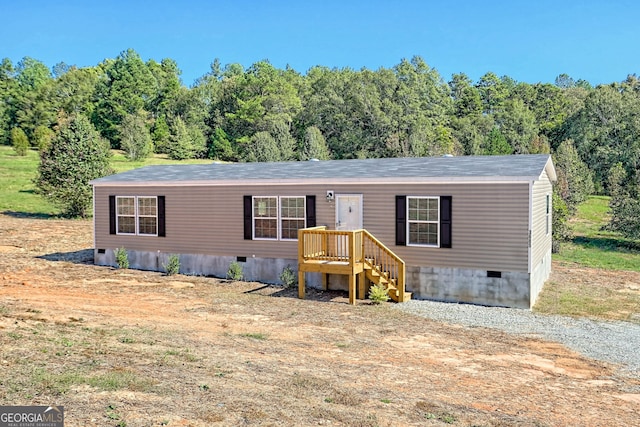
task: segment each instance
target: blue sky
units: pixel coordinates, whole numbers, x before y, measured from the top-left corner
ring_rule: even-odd
[[[600,1],[516,1],[459,1],[455,2],[407,0],[385,1],[370,0],[276,1],[165,1],[88,1],[0,0],[0,58],[8,57],[15,63],[27,55],[52,66],[61,61],[81,67],[92,66],[129,48],[136,50],[144,60],[174,58],[182,72],[182,81],[188,86],[207,72],[214,59],[219,58],[222,64],[239,63],[246,67],[265,58],[280,69],[288,65],[303,74],[314,65],[374,69],[393,66],[418,54],[448,82],[453,73],[464,72],[475,81],[488,71],[529,83],[552,82],[562,73],[597,84],[624,80],[628,74],[640,74],[640,2],[622,0]]]

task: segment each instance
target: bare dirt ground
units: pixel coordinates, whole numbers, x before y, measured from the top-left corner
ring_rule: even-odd
[[[390,426],[427,425],[488,426],[639,426],[640,380],[623,376],[616,367],[585,358],[556,343],[511,336],[494,330],[454,326],[408,315],[386,306],[349,306],[344,293],[310,291],[307,300],[297,300],[295,290],[209,278],[161,275],[157,273],[92,266],[92,224],[87,221],[47,220],[0,215],[0,405],[64,405],[67,426],[112,426],[307,425]],[[574,280],[564,267],[555,266],[559,279]],[[579,268],[577,280],[586,280],[593,273]]]

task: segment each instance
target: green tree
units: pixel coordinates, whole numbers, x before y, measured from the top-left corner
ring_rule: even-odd
[[[499,128],[495,127],[490,131],[485,142],[482,147],[482,154],[487,155],[504,155],[513,154],[513,149],[508,143],[506,139],[502,134]]]
[[[169,125],[165,117],[160,115],[155,121],[153,126],[152,135],[152,141],[156,153],[167,153],[171,138],[171,133]]]
[[[326,141],[320,130],[314,126],[310,126],[305,131],[303,142],[303,147],[301,155],[301,160],[317,159],[320,160],[330,160],[330,154],[327,146]]]
[[[15,93],[17,85],[14,76],[15,70],[11,61],[7,58],[3,58],[2,62],[0,62],[0,144],[11,144],[11,133],[10,129],[16,125],[15,120],[15,105],[12,101],[15,97]]]
[[[566,139],[570,138],[574,140],[578,153],[594,174],[594,180],[598,191],[606,190],[607,180],[607,174],[614,165],[621,163],[628,175],[628,183],[639,182],[640,145],[640,98],[634,89],[621,85],[600,86],[588,93],[583,106],[579,111],[568,119],[564,126]]]
[[[93,98],[102,71],[101,67],[95,67],[79,68],[71,67],[67,72],[57,77],[51,86],[48,95],[55,109],[69,115],[81,113],[91,117],[96,107],[96,103]]]
[[[147,158],[153,151],[153,145],[150,134],[145,122],[145,118],[143,113],[139,112],[135,114],[129,114],[124,117],[120,129],[120,135],[121,147],[124,151],[127,158],[132,161],[138,161]]]
[[[153,89],[154,93],[147,103],[148,110],[155,116],[170,115],[177,114],[182,95],[180,77],[181,72],[176,62],[171,59],[165,58],[159,63],[150,59],[146,65],[151,74],[156,82],[150,81],[150,85]]]
[[[464,73],[452,75],[452,81],[448,83],[451,89],[451,94],[454,104],[454,115],[459,118],[464,117],[479,116],[482,112],[482,102],[478,88],[473,86],[470,78]]]
[[[552,252],[559,253],[561,250],[562,243],[566,242],[572,239],[573,235],[568,223],[569,218],[570,216],[568,207],[562,197],[556,192],[555,186],[552,195]]]
[[[91,119],[101,134],[109,140],[113,148],[120,148],[119,127],[126,114],[134,114],[142,110],[147,111],[151,110],[151,102],[157,98],[158,92],[156,79],[147,66],[133,49],[122,52],[115,60],[107,60],[100,66],[104,71],[96,86],[95,95],[97,105]]]
[[[296,152],[296,140],[292,137],[289,124],[281,120],[277,120],[271,126],[271,131],[270,133],[274,139],[280,151],[280,160],[294,160]]]
[[[632,239],[640,239],[640,198],[638,197],[640,192],[640,184],[633,182],[629,182],[627,172],[620,162],[610,168],[608,180],[608,190],[611,197],[609,205],[609,211],[611,216],[610,221],[604,228],[611,231],[615,231],[620,233],[625,237]]]
[[[382,102],[386,109],[387,104],[396,104],[401,108],[389,109],[388,119],[398,136],[401,146],[407,146],[411,155],[422,155],[447,151],[451,153],[448,148],[450,140],[448,126],[449,116],[454,109],[449,87],[434,68],[429,67],[421,57],[415,56],[409,61],[403,59],[394,69],[398,85],[392,93],[388,102]],[[423,139],[422,144],[418,139]],[[448,149],[443,150],[443,145]]]
[[[49,128],[41,125],[35,128],[33,139],[34,145],[41,151],[45,150],[50,144],[54,136],[54,132]]]
[[[42,62],[30,57],[24,57],[17,65],[16,70],[17,74],[16,79],[20,87],[26,90],[35,90],[48,82],[51,78],[51,74],[47,66]]]
[[[576,86],[576,83],[574,79],[564,72],[563,74],[558,75],[555,80],[554,83],[557,87],[563,89],[567,89],[572,88]]]
[[[91,180],[113,173],[109,165],[109,159],[111,154],[108,144],[104,141],[86,117],[82,115],[76,115],[61,123],[49,147],[41,153],[37,176],[35,182],[39,192],[46,198],[59,207],[65,215],[73,217],[86,217],[91,206],[92,194]]]
[[[636,190],[634,194],[619,194],[613,197],[610,202],[610,210],[611,218],[609,224],[604,228],[621,233],[624,237],[632,239],[640,240],[640,201]]]
[[[207,144],[206,143],[206,138],[203,132],[197,125],[193,124],[188,124],[187,127],[189,138],[191,142],[191,158],[204,158],[206,155]]]
[[[310,69],[306,76],[305,82],[306,86],[302,92],[302,100],[304,107],[298,117],[299,127],[306,128],[313,126],[317,127],[325,138],[327,145],[335,158],[342,158],[349,157],[350,147],[355,138],[351,136],[355,127],[349,120],[351,112],[349,111],[350,105],[345,99],[346,91],[346,82],[353,76],[353,71],[346,69],[332,69],[318,66]]]
[[[479,115],[468,117],[453,117],[450,125],[452,129],[453,136],[460,145],[465,155],[478,155],[483,154],[486,147],[486,142],[491,131],[496,126],[492,116],[488,115]]]
[[[623,196],[625,191],[627,179],[627,173],[621,162],[618,162],[609,170],[607,182],[607,188],[609,193],[613,198]]]
[[[566,204],[570,214],[574,214],[578,205],[586,200],[588,196],[594,192],[593,179],[590,171],[586,164],[582,161],[575,147],[573,140],[569,139],[562,142],[555,151],[553,157],[557,172],[557,182],[555,188],[556,191]]]
[[[531,100],[525,102],[533,114],[538,128],[538,132],[544,136],[550,138],[557,134],[570,113],[570,102],[567,96],[567,90],[563,90],[550,84],[543,84],[539,83],[532,86],[533,96]]]
[[[222,128],[218,127],[211,136],[210,139],[211,141],[209,153],[209,158],[217,159],[225,161],[231,161],[236,160],[236,156],[234,152],[230,141],[226,133]]]
[[[15,79],[17,83],[13,95],[12,103],[14,108],[14,126],[18,126],[22,128],[30,139],[34,131],[37,126],[42,125],[49,127],[55,123],[57,110],[50,95],[50,90],[53,84],[53,81],[49,69],[41,62],[29,57],[24,57],[17,65]]]
[[[504,102],[502,109],[495,114],[495,119],[500,129],[501,134],[503,135],[515,154],[528,154],[530,151],[530,144],[537,134],[537,129],[535,116],[524,103],[521,99],[511,99]]]
[[[11,130],[11,134],[12,144],[15,151],[19,156],[26,156],[27,152],[29,148],[29,140],[27,136],[23,130],[18,127],[16,127]]]
[[[529,145],[529,154],[550,154],[550,147],[548,139],[543,135],[535,135]]]
[[[180,117],[176,117],[173,121],[172,126],[172,136],[167,151],[169,158],[176,160],[181,160],[193,158],[194,153],[194,149],[188,128]]]
[[[483,113],[488,114],[492,114],[502,108],[502,105],[508,97],[509,91],[508,85],[505,78],[501,79],[494,72],[489,72],[482,76],[476,85],[482,102]]]
[[[239,75],[236,71],[228,77],[224,77],[217,93],[218,97],[217,102],[213,104],[208,121],[213,128],[221,127],[234,143],[246,145],[255,133],[265,131],[270,133],[274,137],[288,143],[284,128],[290,129],[296,116],[302,108],[297,86],[300,76],[290,70],[278,70],[266,61],[261,61],[254,64],[243,74]]]
[[[257,132],[251,139],[247,147],[245,160],[251,162],[270,162],[282,160],[282,154],[278,146],[276,141],[270,133],[265,131]]]

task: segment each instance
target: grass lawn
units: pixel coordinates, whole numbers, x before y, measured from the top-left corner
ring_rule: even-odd
[[[39,153],[35,150],[29,150],[26,156],[18,156],[11,146],[0,146],[0,212],[8,212],[20,215],[48,217],[49,216],[56,216],[60,214],[60,210],[42,197],[35,193],[35,187],[33,180],[36,175],[39,162]],[[168,159],[163,155],[156,155],[143,161],[133,162],[127,160],[121,151],[114,150],[111,165],[116,171],[120,172],[143,166],[155,164],[164,164],[211,163],[211,160],[198,160],[176,161]]]
[[[608,222],[608,197],[592,196],[578,208],[577,216],[569,221],[575,236],[571,242],[563,244],[561,252],[553,255],[555,267],[552,277],[545,285],[537,300],[534,311],[541,313],[614,320],[619,320],[640,323],[640,242],[625,239],[620,234],[602,230],[602,226]]]
[[[577,215],[569,222],[574,233],[574,237],[571,242],[563,244],[561,252],[554,255],[554,260],[566,265],[576,265],[595,268],[621,270],[640,271],[640,242],[623,238],[618,232],[603,231],[602,227],[608,222],[609,197],[601,196],[593,196],[578,207]]]
[[[29,150],[26,156],[18,156],[15,152],[12,147],[4,146],[0,146],[0,212],[14,212],[20,214],[26,214],[32,216],[47,216],[59,214],[59,210],[43,198],[35,193],[35,186],[33,182],[39,162],[39,155],[37,151]]]

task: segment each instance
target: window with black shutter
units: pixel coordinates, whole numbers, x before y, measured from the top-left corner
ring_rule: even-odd
[[[402,245],[452,248],[452,196],[396,196],[396,245]]]
[[[407,227],[406,218],[406,196],[402,195],[398,195],[396,198],[396,245],[401,246],[406,246],[406,225]]]

